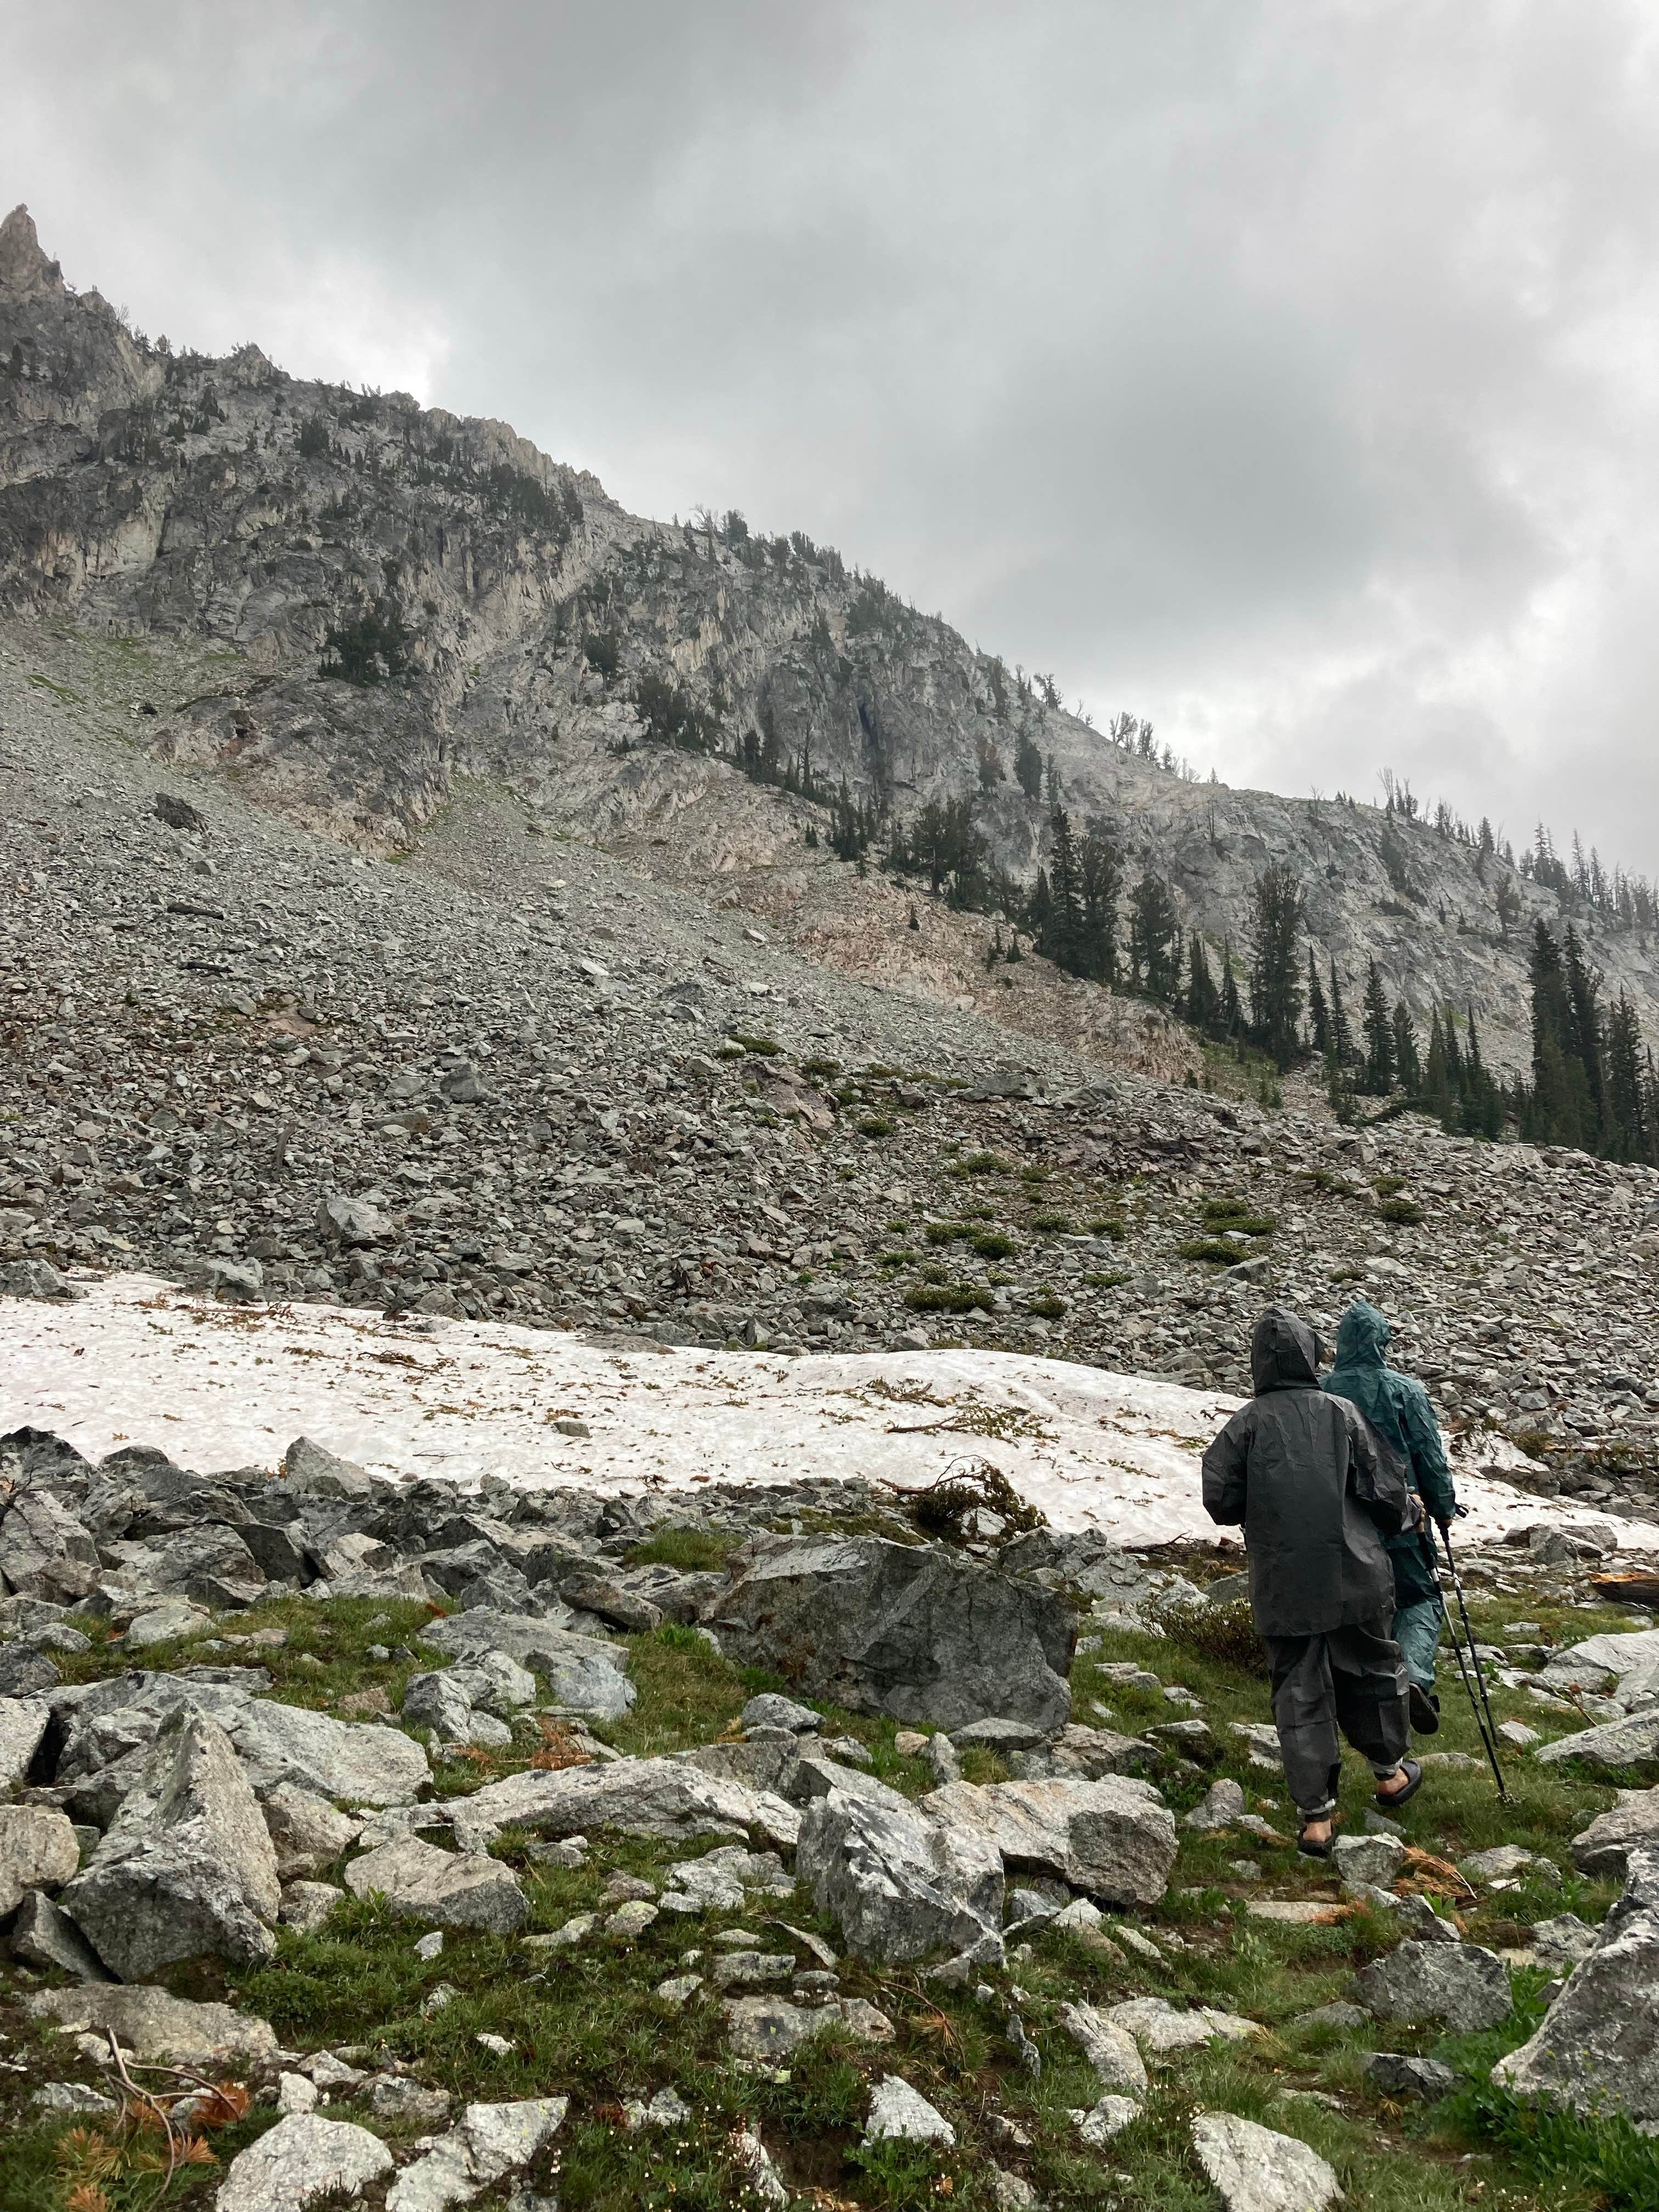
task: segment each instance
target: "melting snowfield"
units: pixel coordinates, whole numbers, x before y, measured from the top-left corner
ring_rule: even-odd
[[[95,1279],[67,1307],[0,1299],[0,1433],[26,1424],[54,1431],[94,1460],[126,1442],[157,1445],[194,1470],[277,1463],[291,1438],[304,1434],[344,1457],[391,1477],[442,1476],[466,1485],[489,1473],[528,1487],[572,1485],[626,1494],[728,1480],[762,1484],[842,1473],[909,1487],[925,1486],[962,1462],[991,1462],[1058,1528],[1101,1527],[1127,1545],[1216,1534],[1200,1503],[1199,1457],[1237,1400],[1028,1355],[943,1351],[799,1358],[676,1349],[461,1321],[400,1323],[350,1309],[225,1306],[139,1274]],[[1457,1474],[1471,1541],[1496,1539],[1513,1522],[1597,1517],[1523,1494],[1497,1477],[1495,1464],[1520,1463],[1503,1443]],[[1626,1548],[1659,1547],[1659,1527],[1621,1523]],[[558,1420],[585,1423],[586,1437],[562,1432]]]

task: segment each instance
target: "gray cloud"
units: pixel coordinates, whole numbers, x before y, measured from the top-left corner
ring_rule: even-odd
[[[1634,867],[1659,865],[1652,606],[1659,586],[1656,40],[1650,12],[1626,0],[1586,10],[1556,0],[1179,0],[1179,4],[776,4],[382,0],[216,7],[12,2],[0,99],[0,201],[26,198],[71,277],[128,305],[143,326],[216,349],[253,335],[293,369],[404,387],[459,410],[501,416],[649,514],[735,503],[766,528],[803,526],[1103,714],[1127,703],[1227,780],[1372,793],[1380,764],[1523,837],[1540,813]]]

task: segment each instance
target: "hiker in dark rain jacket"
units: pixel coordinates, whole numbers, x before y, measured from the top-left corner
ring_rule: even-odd
[[[1445,1528],[1457,1511],[1455,1490],[1435,1416],[1422,1383],[1386,1364],[1391,1328],[1386,1317],[1368,1302],[1357,1298],[1343,1315],[1338,1328],[1336,1367],[1325,1378],[1323,1389],[1355,1404],[1406,1464],[1412,1488],[1423,1501],[1428,1520]],[[1434,1733],[1439,1727],[1439,1704],[1435,1691],[1436,1659],[1444,1616],[1431,1533],[1425,1523],[1385,1539],[1395,1583],[1392,1636],[1401,1646],[1407,1670],[1412,1726],[1422,1733]]]
[[[1300,1847],[1311,1856],[1329,1856],[1341,1766],[1338,1729],[1371,1764],[1379,1805],[1401,1804],[1421,1786],[1421,1767],[1403,1758],[1408,1741],[1404,1661],[1391,1635],[1395,1578],[1383,1540],[1407,1524],[1413,1510],[1403,1465],[1352,1402],[1320,1389],[1318,1342],[1309,1326],[1285,1308],[1270,1308],[1258,1322],[1250,1347],[1255,1396],[1233,1416],[1203,1457],[1203,1499],[1212,1520],[1245,1529],[1255,1622],[1269,1651],[1274,1713],[1286,1774],[1301,1821]]]

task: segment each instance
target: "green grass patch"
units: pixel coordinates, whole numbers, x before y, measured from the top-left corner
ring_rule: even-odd
[[[782,1047],[775,1040],[762,1036],[734,1031],[729,1033],[729,1041],[739,1046],[745,1054],[769,1058],[781,1054]]]
[[[721,1569],[741,1539],[734,1533],[694,1528],[671,1528],[660,1529],[626,1554],[628,1565],[660,1564],[687,1571],[709,1571]]]
[[[947,1171],[954,1176],[963,1177],[1005,1176],[1011,1172],[1010,1164],[998,1154],[987,1151],[976,1151],[965,1155],[951,1164]]]
[[[1045,1210],[1031,1213],[1029,1223],[1032,1229],[1045,1234],[1070,1234],[1073,1227],[1071,1218],[1066,1213],[1052,1210]]]

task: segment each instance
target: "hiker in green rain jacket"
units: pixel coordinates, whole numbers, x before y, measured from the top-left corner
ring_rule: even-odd
[[[1391,1334],[1390,1322],[1363,1298],[1351,1304],[1338,1326],[1335,1366],[1323,1382],[1324,1390],[1352,1401],[1407,1464],[1413,1489],[1422,1499],[1428,1522],[1419,1529],[1407,1528],[1384,1540],[1396,1586],[1393,1636],[1407,1660],[1412,1724],[1421,1734],[1438,1729],[1439,1701],[1435,1692],[1435,1665],[1444,1611],[1439,1587],[1431,1528],[1426,1523],[1449,1524],[1455,1511],[1455,1494],[1437,1425],[1423,1384],[1387,1365],[1386,1353]]]

